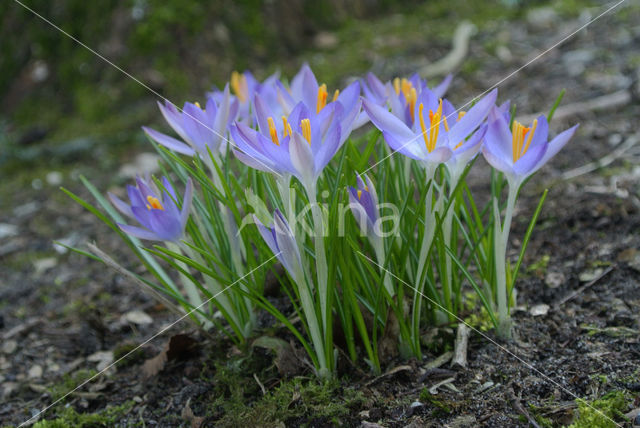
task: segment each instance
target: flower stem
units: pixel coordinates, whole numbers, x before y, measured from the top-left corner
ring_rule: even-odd
[[[326,333],[327,327],[327,321],[328,315],[327,311],[328,289],[328,272],[325,249],[324,242],[324,228],[322,211],[320,206],[317,202],[316,195],[316,186],[314,185],[309,187],[309,202],[311,205],[312,214],[314,225],[314,240],[316,264],[318,293],[320,302],[321,313],[323,329]]]
[[[496,289],[498,305],[498,320],[497,333],[498,337],[505,339],[511,338],[511,329],[512,325],[509,310],[509,304],[507,296],[508,292],[508,285],[506,279],[506,255],[509,236],[513,213],[515,206],[518,187],[510,184],[509,189],[504,222],[500,227],[500,216],[498,203],[497,199],[494,199],[494,223],[495,232],[494,239],[496,274]]]

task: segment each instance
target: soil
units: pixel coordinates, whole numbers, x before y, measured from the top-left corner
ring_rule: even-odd
[[[423,360],[390,361],[386,374],[376,379],[362,367],[345,367],[337,385],[332,385],[333,401],[350,403],[335,416],[318,416],[308,396],[294,391],[285,407],[295,415],[272,420],[271,426],[430,426],[469,427],[564,426],[580,419],[578,397],[591,403],[614,391],[625,397],[622,414],[640,407],[640,186],[640,150],[634,145],[608,166],[564,181],[561,173],[605,157],[632,138],[640,138],[637,122],[640,112],[637,95],[640,70],[640,6],[631,3],[600,19],[499,86],[501,97],[527,108],[527,112],[546,111],[562,88],[568,89],[563,104],[584,101],[620,90],[628,90],[633,98],[626,105],[594,112],[588,111],[555,122],[556,132],[578,121],[582,124],[574,140],[526,186],[519,202],[512,233],[511,250],[514,259],[542,188],[551,188],[532,238],[518,283],[515,338],[508,342],[498,342],[491,331],[471,334],[467,369],[432,364],[450,345],[427,351]],[[127,344],[139,345],[177,317],[121,276],[81,255],[52,248],[52,240],[62,239],[74,246],[92,240],[110,254],[122,254],[124,247],[104,225],[45,181],[34,187],[30,181],[0,207],[0,223],[16,225],[18,233],[5,236],[0,243],[1,282],[0,291],[0,423],[18,425],[51,403],[67,385],[78,385],[79,370],[97,370],[109,362],[109,351],[123,352]],[[206,337],[182,322],[148,344],[126,364],[117,365],[46,412],[45,419],[53,419],[70,407],[85,415],[125,403],[125,409],[104,426],[233,426],[223,401],[240,401],[246,410],[260,401],[264,392],[272,395],[287,382],[279,376],[272,353],[257,348],[241,351],[221,339]],[[448,93],[457,104],[489,86],[604,9],[602,3],[569,20],[560,13],[539,17],[528,15],[513,21],[484,24],[472,40],[466,65]],[[170,336],[183,332],[195,340],[197,349],[169,362],[160,373],[145,380],[141,368],[143,361],[159,353]],[[399,67],[410,69],[421,62],[409,50],[373,65],[374,71],[392,75]],[[108,171],[95,171],[92,180],[101,190],[113,182]],[[487,177],[473,175],[473,189],[478,195],[487,194]],[[63,184],[84,196],[81,185],[70,173]],[[223,382],[225,373],[238,381],[239,392]],[[302,372],[297,379],[307,389],[312,374]],[[631,426],[619,413],[615,421]],[[272,330],[286,339],[286,334],[275,326]],[[87,172],[91,168],[78,164],[77,169]]]

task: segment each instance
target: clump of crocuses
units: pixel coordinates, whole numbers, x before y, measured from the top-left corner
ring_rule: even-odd
[[[73,194],[75,198],[120,233],[152,275],[144,281],[203,327],[224,334],[240,344],[260,334],[255,313],[266,310],[299,341],[319,377],[333,376],[341,354],[380,373],[388,355],[422,357],[424,329],[442,323],[459,323],[465,297],[472,288],[483,305],[476,310],[493,322],[499,336],[509,338],[512,327],[509,310],[516,301],[515,280],[522,258],[513,267],[505,255],[517,195],[524,181],[554,156],[574,135],[577,125],[550,139],[548,117],[542,115],[526,126],[513,117],[508,101],[499,106],[497,88],[457,109],[445,96],[453,77],[449,76],[434,85],[417,75],[382,80],[371,73],[340,88],[320,83],[307,64],[288,82],[275,74],[260,82],[250,72],[234,73],[223,89],[212,88],[204,100],[187,102],[180,108],[169,102],[158,104],[167,125],[163,130],[142,127],[160,153],[166,177],[156,180],[139,178],[127,187],[128,203],[110,193],[111,206],[90,184],[86,183],[107,215]],[[471,167],[493,168],[490,200],[486,206],[477,206],[465,179]],[[276,278],[290,305],[278,305],[263,292],[267,278]],[[344,338],[342,354],[333,339],[338,329]],[[166,267],[176,271],[182,282],[175,284]],[[504,188],[507,200],[504,217],[500,210]],[[395,339],[395,352],[389,352],[388,337]],[[542,200],[532,217],[530,231],[540,211]],[[185,189],[180,195],[172,183],[181,183]],[[385,352],[381,352],[380,337],[385,337]],[[145,248],[138,238],[155,245]]]

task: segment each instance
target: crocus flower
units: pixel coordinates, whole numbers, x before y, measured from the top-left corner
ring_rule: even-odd
[[[167,101],[164,105],[158,102],[159,107],[165,119],[177,134],[181,137],[183,141],[174,138],[147,127],[142,128],[152,139],[170,149],[182,154],[191,155],[198,153],[205,159],[209,159],[208,148],[215,154],[220,150],[225,148],[227,129],[231,118],[235,118],[238,106],[236,102],[231,102],[228,85],[219,104],[212,98],[208,98],[204,109],[197,103],[185,103],[181,112],[174,105]]]
[[[176,206],[177,197],[176,193],[169,181],[163,176],[162,181],[164,190],[159,192],[156,186],[137,176],[135,187],[128,184],[127,189],[130,205],[109,192],[109,197],[114,206],[123,214],[130,218],[138,221],[143,227],[132,226],[118,223],[118,225],[125,233],[141,239],[167,241],[177,241],[183,236],[190,209],[193,191],[193,185],[190,178],[187,182],[181,209]]]
[[[562,132],[548,142],[549,125],[545,116],[541,114],[528,128],[515,120],[509,130],[510,116],[505,108],[494,107],[489,116],[489,123],[483,147],[483,154],[488,163],[498,170],[502,171],[508,179],[510,185],[517,187],[528,177],[539,169],[561,149],[565,146],[577,129],[578,124]]]
[[[357,188],[349,187],[349,195],[350,207],[356,220],[360,226],[361,230],[366,233],[368,237],[374,237],[376,232],[375,227],[379,219],[378,202],[377,194],[374,186],[369,177],[365,175],[365,181],[358,175],[356,176],[357,184]]]
[[[259,94],[272,110],[280,109],[278,102],[278,95],[276,85],[278,81],[278,73],[275,73],[268,77],[262,82],[258,81],[249,70],[242,73],[234,71],[231,75],[230,81],[231,97],[232,102],[238,102],[238,108],[237,116],[229,119],[232,121],[238,121],[251,126],[254,123],[252,113],[254,109],[253,105],[254,95]],[[213,98],[220,104],[224,97],[224,92],[216,89],[206,94]]]
[[[343,91],[335,90],[330,99],[326,84],[319,85],[315,76],[308,65],[304,64],[301,69],[292,80],[289,91],[278,81],[278,96],[284,113],[292,112],[294,107],[301,102],[305,105],[310,114],[319,114],[324,109],[336,103],[340,105],[342,113],[339,119],[341,130],[340,144],[346,141],[352,130],[361,110],[360,93],[360,83],[356,81],[347,86]]]
[[[406,121],[399,118],[384,107],[365,100],[363,105],[365,110],[376,127],[381,130],[386,141],[393,150],[400,152],[411,158],[422,161],[426,165],[432,165],[448,161],[456,148],[460,148],[469,142],[468,137],[482,124],[494,103],[497,95],[497,89],[492,91],[478,102],[464,115],[459,115],[457,120],[449,127],[449,120],[453,121],[455,110],[448,101],[434,98],[433,92],[424,88],[422,92],[417,98],[410,117],[412,125],[408,126]]]
[[[325,107],[319,114],[312,114],[303,103],[298,103],[289,116],[276,120],[266,109],[258,95],[255,101],[258,132],[243,124],[237,123],[231,127],[231,134],[239,150],[234,151],[239,160],[251,167],[265,171],[296,176],[308,190],[314,185],[323,170],[339,148],[341,131],[340,122],[342,111],[341,105],[335,102]]]
[[[300,252],[294,235],[288,223],[280,211],[276,210],[273,217],[274,223],[272,226],[268,227],[261,223],[255,215],[254,220],[262,237],[273,253],[289,273],[293,279],[300,282],[303,270]]]

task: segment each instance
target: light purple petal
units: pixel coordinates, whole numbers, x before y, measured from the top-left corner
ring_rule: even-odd
[[[459,142],[464,140],[468,136],[484,121],[492,107],[494,106],[497,95],[497,89],[494,89],[479,101],[457,122],[451,128],[449,135],[450,141],[455,141]]]
[[[314,182],[314,161],[313,154],[306,139],[302,135],[295,131],[293,132],[293,142],[290,143],[289,150],[292,164],[296,171],[296,175],[305,186],[312,185]]]
[[[193,156],[196,152],[186,144],[172,137],[166,135],[155,130],[151,128],[146,127],[142,127],[145,133],[151,138],[158,143],[178,153],[184,154],[189,156]]]
[[[573,136],[579,125],[576,125],[564,131],[558,135],[552,140],[548,144],[547,149],[540,161],[533,170],[533,172],[537,171],[541,167],[560,151],[568,142],[572,136]]]
[[[432,91],[436,97],[437,98],[442,98],[448,89],[452,80],[453,76],[454,75],[450,74],[445,77],[441,83],[432,89]]]
[[[513,171],[512,164],[505,161],[504,157],[495,153],[495,147],[485,144],[482,148],[482,152],[485,159],[493,168],[504,173],[513,175]]]
[[[392,135],[396,141],[409,141],[414,137],[414,133],[399,119],[391,113],[384,107],[379,106],[364,99],[363,104],[364,110],[365,110],[376,127],[382,131]]]
[[[130,235],[141,239],[150,240],[164,240],[154,233],[148,230],[133,226],[117,223],[117,224],[122,231]]]
[[[131,210],[131,206],[126,203],[110,192],[108,192],[108,197],[113,205],[115,206],[115,208],[123,214],[131,218],[135,218],[132,211]]]
[[[538,165],[542,165],[541,161],[547,150],[549,145],[547,144],[542,144],[535,146],[530,146],[528,150],[514,163],[513,170],[517,175],[525,177],[535,172]]]
[[[193,191],[193,183],[191,178],[188,179],[186,186],[183,200],[182,205],[182,209],[180,215],[180,222],[183,232],[187,222],[192,201]]]

